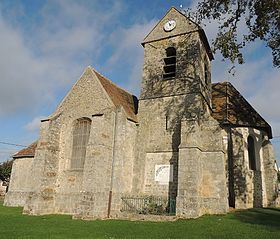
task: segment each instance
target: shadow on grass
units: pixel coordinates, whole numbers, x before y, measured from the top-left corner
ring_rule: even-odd
[[[252,209],[244,211],[234,212],[236,213],[232,214],[234,218],[244,223],[254,224],[255,225],[260,225],[280,230],[280,208],[262,208],[260,209]]]

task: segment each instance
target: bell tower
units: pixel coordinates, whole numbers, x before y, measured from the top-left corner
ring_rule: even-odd
[[[200,93],[208,107],[211,107],[211,71],[210,63],[213,58],[205,33],[198,25],[186,17],[183,13],[172,7],[148,35],[147,35],[142,44],[144,48],[144,62],[142,83],[140,100],[152,99],[165,97],[176,96],[186,94]]]
[[[134,168],[133,193],[140,192],[144,194],[170,198],[170,200],[176,200],[177,196],[185,201],[184,194],[186,178],[184,172],[189,167],[185,162],[185,155],[181,149],[188,147],[195,148],[194,144],[188,146],[185,138],[187,130],[211,117],[211,76],[210,63],[213,58],[205,33],[200,27],[175,8],[173,6],[145,38],[142,44],[144,48],[144,60],[138,116],[139,123]],[[193,172],[194,176],[199,174],[199,165]],[[165,170],[165,174],[159,177],[160,169]],[[194,156],[194,163],[199,163]],[[195,137],[199,138],[198,133]]]

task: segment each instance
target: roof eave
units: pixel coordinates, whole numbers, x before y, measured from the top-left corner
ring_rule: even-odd
[[[30,155],[32,154],[28,155],[15,155],[11,156],[14,158],[12,159],[25,158],[34,158],[34,155]]]

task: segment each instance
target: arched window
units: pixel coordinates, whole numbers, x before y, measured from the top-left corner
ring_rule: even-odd
[[[249,168],[252,170],[256,170],[256,165],[255,148],[255,144],[254,140],[252,136],[248,136],[247,142],[248,144],[248,152],[249,164]]]
[[[72,147],[71,168],[74,169],[80,169],[84,167],[85,158],[86,154],[86,148],[88,143],[90,132],[91,124],[91,120],[87,118],[79,118],[81,119],[77,119],[74,123],[73,130],[73,143]]]
[[[164,71],[163,78],[168,78],[175,77],[176,73],[176,49],[173,47],[168,47],[166,50],[166,57],[164,59]]]

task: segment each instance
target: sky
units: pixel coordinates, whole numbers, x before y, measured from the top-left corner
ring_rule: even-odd
[[[144,0],[140,1],[126,0],[39,0],[0,0],[0,162],[9,159],[11,155],[22,148],[21,146],[2,144],[7,143],[22,145],[28,145],[38,138],[40,120],[50,115],[81,75],[84,69],[90,65],[121,87],[138,96],[140,91],[140,85],[143,60],[143,50],[141,43],[145,36],[151,31],[153,27],[165,14],[171,6],[187,8],[195,5],[197,0],[166,1],[160,0]],[[223,61],[219,53],[215,54],[215,59],[212,63],[212,82],[230,81],[272,127],[274,137],[273,141],[276,158],[280,167],[280,110],[279,106],[280,70],[272,67],[271,52],[262,41],[257,41],[244,48],[245,64],[236,67],[235,75],[229,74],[228,70],[231,66],[228,61]],[[217,30],[217,22],[207,23],[203,27],[210,43]],[[240,32],[245,31],[245,27],[241,23]]]

